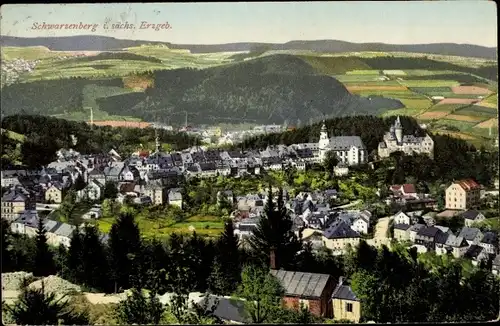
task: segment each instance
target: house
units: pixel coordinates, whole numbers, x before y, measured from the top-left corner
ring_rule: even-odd
[[[485,220],[485,216],[480,212],[476,210],[467,210],[466,212],[462,213],[462,217],[463,217],[465,222],[464,222],[466,227],[471,227],[474,223],[483,221]]]
[[[104,169],[94,168],[88,174],[88,181],[96,180],[100,182],[101,184],[105,184],[106,182],[106,176],[104,173]]]
[[[348,175],[349,171],[349,168],[347,164],[338,164],[338,165],[334,167],[333,172],[335,176],[344,176]]]
[[[415,243],[416,239],[416,236],[420,229],[424,228],[426,226],[418,223],[413,225],[408,229],[409,239],[412,243]]]
[[[441,231],[441,230],[433,226],[428,226],[420,229],[417,233],[415,239],[415,244],[418,245],[422,246],[428,249],[429,250],[434,250],[435,248],[435,242],[436,238]]]
[[[483,262],[487,260],[489,256],[487,252],[485,251],[483,247],[476,245],[471,245],[468,249],[464,256],[465,257],[469,259],[471,259],[473,265],[476,266],[480,265]]]
[[[200,297],[199,299],[192,301],[197,302],[198,306],[204,307],[205,303],[207,303],[207,311],[209,311],[215,305],[213,315],[219,319],[227,324],[251,324],[252,320],[246,310],[245,302],[244,300],[228,297],[217,296],[213,295],[209,295],[208,302],[206,302],[204,297]]]
[[[401,185],[394,185],[390,186],[389,190],[392,192],[395,197],[410,198],[418,198],[417,192],[414,184],[405,184]]]
[[[500,275],[500,254],[497,254],[492,263],[492,273],[495,275]]]
[[[445,246],[447,248],[448,252],[451,252],[454,257],[457,258],[463,257],[467,251],[469,245],[465,239],[463,237],[459,236],[458,237],[452,234],[451,233],[446,241]]]
[[[436,255],[444,255],[448,253],[448,249],[446,246],[446,240],[447,242],[449,236],[452,235],[451,231],[449,232],[443,232],[443,230],[441,227],[435,226],[442,232],[438,232],[438,233],[435,238],[435,249]]]
[[[182,208],[183,199],[182,196],[181,189],[179,188],[171,188],[168,192],[167,198],[168,202],[168,205],[176,206],[180,208]]]
[[[483,235],[481,231],[477,228],[475,228],[463,227],[459,235],[460,236],[462,237],[468,242],[469,246],[475,244],[473,245],[478,245],[483,237]]]
[[[401,211],[398,212],[398,213],[394,215],[394,224],[404,224],[409,225],[413,224],[411,219],[408,215]]]
[[[104,191],[104,186],[100,182],[95,179],[88,183],[88,184],[85,188],[77,192],[77,196],[78,200],[83,200],[96,201],[102,198]]]
[[[151,201],[153,205],[162,205],[167,203],[168,193],[168,192],[167,188],[162,185],[158,183],[153,183],[151,182],[144,187],[144,195],[150,197]]]
[[[124,166],[123,162],[115,162],[115,164],[104,168],[103,172],[105,176],[105,180],[108,181],[118,182],[120,179],[121,172]]]
[[[14,188],[2,196],[1,203],[2,217],[8,220],[8,221],[12,221],[19,217],[20,212],[34,208],[34,204],[31,199],[28,193],[21,188]]]
[[[20,176],[24,176],[26,173],[26,171],[20,170],[4,170],[0,172],[1,174],[1,186],[4,187],[10,187],[15,186],[20,184],[19,178]]]
[[[234,232],[235,236],[236,236],[241,240],[243,240],[251,236],[253,232],[257,227],[259,222],[259,218],[246,218],[239,222],[235,223]]]
[[[91,207],[89,211],[82,215],[82,219],[97,219],[101,217],[102,216],[102,212],[100,208],[98,207]]]
[[[370,225],[369,218],[362,214],[360,214],[352,223],[351,228],[355,231],[361,234],[368,234],[369,227]]]
[[[326,247],[334,251],[334,254],[342,254],[348,244],[355,248],[358,245],[361,239],[360,234],[352,229],[349,224],[344,221],[340,220],[335,220],[323,233],[323,241]]]
[[[119,175],[119,179],[120,181],[133,182],[138,182],[140,179],[140,173],[135,167],[126,165],[121,171]]]
[[[334,290],[332,295],[333,315],[333,319],[338,321],[342,320],[345,321],[349,321],[355,323],[359,323],[361,316],[361,306],[359,298],[355,294],[352,289],[348,280],[344,280],[344,278],[340,276],[338,284]]]
[[[393,238],[396,240],[401,241],[401,242],[410,240],[409,231],[410,225],[408,224],[395,224],[394,227]]]
[[[330,275],[326,274],[307,273],[272,269],[270,274],[277,278],[285,290],[283,301],[286,308],[299,310],[302,304],[305,307],[314,315],[321,317],[331,318],[333,314],[331,302],[333,291],[335,287],[335,281]]]
[[[498,238],[496,233],[494,232],[486,231],[488,232],[485,232],[479,244],[479,246],[483,247],[486,253],[492,255],[496,255],[498,252]]]
[[[465,210],[476,206],[479,204],[481,187],[477,182],[471,179],[466,179],[453,182],[446,190],[445,203],[445,208],[448,209],[461,210]]]
[[[45,193],[45,200],[48,202],[59,204],[63,201],[65,193],[62,183],[56,182],[48,188]]]
[[[23,234],[30,236],[35,236],[38,225],[39,218],[38,214],[36,210],[27,210],[19,213],[18,217],[12,221],[11,226],[12,233]]]
[[[71,237],[73,233],[73,231],[77,228],[73,225],[72,225],[65,223],[57,222],[57,225],[47,232],[52,234],[55,235],[55,240],[54,238],[53,244],[57,246],[59,245],[63,245],[68,248],[70,247]]]

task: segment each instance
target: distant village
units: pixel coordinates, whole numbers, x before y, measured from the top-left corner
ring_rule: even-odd
[[[248,175],[260,175],[268,171],[279,171],[291,167],[302,171],[322,162],[330,150],[337,155],[338,163],[333,172],[337,176],[348,176],[350,167],[369,162],[366,148],[359,136],[329,137],[326,126],[322,125],[319,142],[276,146],[243,152],[195,147],[179,152],[162,153],[158,137],[155,151],[151,152],[141,150],[126,159],[114,150],[104,154],[83,155],[71,149],[61,149],[57,154],[59,158],[39,171],[15,170],[1,170],[1,186],[8,189],[1,199],[2,216],[10,221],[14,232],[35,235],[40,212],[49,211],[46,227],[50,243],[68,246],[75,226],[49,219],[51,213],[62,203],[69,188],[80,178],[86,185],[76,193],[77,201],[88,201],[96,204],[87,211],[82,213],[82,220],[99,219],[102,215],[102,202],[105,186],[110,181],[116,185],[117,201],[121,203],[131,202],[137,205],[169,205],[183,207],[182,181],[193,177],[206,178],[219,176],[236,178]],[[449,253],[456,257],[467,257],[475,264],[491,261],[494,274],[500,272],[500,259],[497,233],[483,232],[473,224],[486,218],[477,208],[481,198],[489,194],[498,195],[498,190],[488,192],[471,177],[470,179],[455,181],[447,186],[445,196],[445,211],[438,212],[437,199],[428,194],[418,192],[413,184],[392,185],[388,187],[389,196],[380,199],[384,204],[398,203],[403,209],[395,215],[376,219],[369,210],[354,209],[356,201],[338,207],[331,203],[343,196],[339,189],[299,193],[292,196],[284,189],[285,204],[293,221],[295,232],[304,240],[310,241],[315,249],[326,247],[336,255],[344,255],[349,245],[355,247],[362,239],[375,246],[397,241],[421,252],[434,252],[438,255]],[[256,228],[267,200],[267,191],[238,196],[229,190],[217,194],[233,205],[232,217],[236,233],[243,244]],[[383,158],[395,151],[428,153],[432,158],[434,149],[433,141],[428,135],[420,138],[405,135],[398,117],[379,146]],[[459,217],[463,223],[457,233],[435,222],[442,216]],[[107,234],[101,238],[106,242]]]

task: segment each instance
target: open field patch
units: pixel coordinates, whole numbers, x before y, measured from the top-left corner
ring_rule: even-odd
[[[420,114],[420,112],[421,111],[410,108],[400,108],[402,109],[388,110],[381,114],[382,117],[386,117],[402,115],[407,116],[414,116]]]
[[[1,56],[2,60],[12,60],[16,59],[33,60],[58,57],[69,56],[74,55],[70,52],[52,51],[46,47],[42,46],[19,47],[15,47],[1,46]]]
[[[477,99],[458,98],[457,98],[445,98],[437,103],[436,105],[451,104],[457,104],[468,105],[473,104],[479,102],[479,100]]]
[[[469,105],[467,104],[443,104],[439,105],[435,105],[429,108],[428,111],[436,111],[449,112],[449,113],[453,112],[458,109]]]
[[[497,117],[497,110],[493,109],[494,108],[485,107],[477,105],[472,105],[468,106],[465,106],[460,108],[455,111],[455,113],[462,115],[467,115],[481,117],[482,117],[484,121],[485,118],[493,118]]]
[[[99,126],[123,127],[136,128],[146,128],[151,126],[151,123],[147,122],[134,121],[122,120],[105,120],[103,121],[94,121],[93,124]]]
[[[343,83],[355,83],[372,82],[376,82],[383,83],[388,79],[384,76],[372,75],[366,74],[368,75],[361,75],[354,74],[350,75],[335,75],[334,78]]]
[[[486,121],[480,123],[474,126],[476,128],[489,128],[498,127],[498,118],[493,118]]]
[[[447,93],[451,92],[451,88],[449,87],[411,87],[410,90],[413,91],[430,95],[433,95],[443,93]]]
[[[455,114],[450,114],[446,116],[446,119],[451,120],[461,121],[472,122],[479,122],[484,120],[484,118],[476,116],[461,115]]]
[[[498,95],[499,94],[495,93],[482,100],[482,101],[478,103],[478,105],[491,108],[498,109]]]
[[[380,70],[352,70],[346,72],[346,75],[380,75]]]
[[[353,86],[370,86],[374,87],[381,86],[401,86],[397,81],[393,80],[371,80],[367,81],[358,81],[352,82],[354,81],[346,82],[342,82],[346,87]]]
[[[401,70],[383,70],[383,74],[388,75],[402,76],[406,75],[405,71]]]
[[[357,70],[373,70],[369,65],[359,58],[354,57],[350,56],[322,56],[304,55],[299,57],[314,68],[318,73],[322,73],[328,75],[344,74],[348,71]]]
[[[432,102],[430,100],[423,98],[412,99],[412,98],[402,98],[398,99],[405,105],[405,107],[419,110],[423,110],[428,108],[432,106]]]
[[[460,84],[459,82],[452,80],[435,80],[431,79],[417,80],[407,80],[405,79],[400,81],[401,84],[405,86],[410,88],[417,87],[448,87],[459,86]]]
[[[440,127],[445,130],[447,129],[453,131],[460,131],[462,132],[467,131],[474,127],[477,123],[478,122],[461,121],[448,119],[448,116],[443,119],[438,120],[435,122],[435,126]],[[453,127],[449,129],[447,127]]]
[[[429,120],[433,120],[442,118],[448,115],[449,113],[450,112],[434,111],[428,111],[418,116],[418,119]]]
[[[488,95],[492,93],[493,92],[488,89],[475,86],[454,86],[456,87],[451,87],[452,92],[456,94],[464,94],[483,95]]]
[[[465,74],[465,73],[453,71],[451,70],[435,70],[415,69],[411,69],[407,70],[404,70],[407,76],[407,78],[411,76],[428,76],[437,75],[456,74]]]
[[[378,85],[369,86],[353,85],[346,86],[346,88],[350,91],[364,91],[373,90],[378,91],[376,90],[393,91],[404,91],[408,89],[405,86],[383,85],[376,86]]]

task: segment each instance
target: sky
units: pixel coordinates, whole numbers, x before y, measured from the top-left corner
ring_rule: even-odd
[[[332,39],[358,43],[375,42],[398,44],[441,43],[463,43],[497,47],[497,11],[495,1],[464,1],[338,2],[311,2],[247,3],[243,2],[229,3],[187,3],[51,4],[5,5],[1,7],[1,35],[24,37],[60,36],[96,34],[120,38],[170,42],[181,44],[211,44],[241,42],[258,42],[283,43],[293,40],[311,40]],[[51,30],[33,29],[34,23],[43,24],[98,24],[95,31],[65,29]],[[136,28],[131,30],[104,28],[104,22],[134,24]],[[152,24],[169,24],[171,29],[138,29],[142,21]]]

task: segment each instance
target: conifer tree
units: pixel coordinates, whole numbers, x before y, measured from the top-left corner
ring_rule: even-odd
[[[83,269],[83,238],[80,229],[77,225],[72,234],[70,242],[70,246],[68,250],[67,260],[68,270],[69,277],[72,282],[78,283],[83,282],[84,278]]]
[[[83,250],[82,259],[83,267],[82,269],[86,285],[92,288],[101,289],[107,285],[108,267],[104,247],[101,241],[99,232],[95,226],[91,225],[85,225],[83,232]]]
[[[278,268],[283,267],[283,268],[292,267],[295,263],[297,253],[301,250],[301,242],[292,230],[293,222],[288,213],[283,200],[283,192],[280,188],[276,205],[273,201],[272,185],[269,186],[268,200],[264,209],[264,214],[260,219],[257,228],[249,239],[249,244],[254,253],[259,256],[262,261],[267,264],[269,261],[271,247],[275,252],[276,263]]]
[[[36,247],[34,263],[34,270],[33,274],[36,276],[47,276],[55,274],[55,265],[52,252],[49,250],[49,246],[47,242],[46,230],[44,224],[44,219],[39,217],[35,240],[36,242]]]

